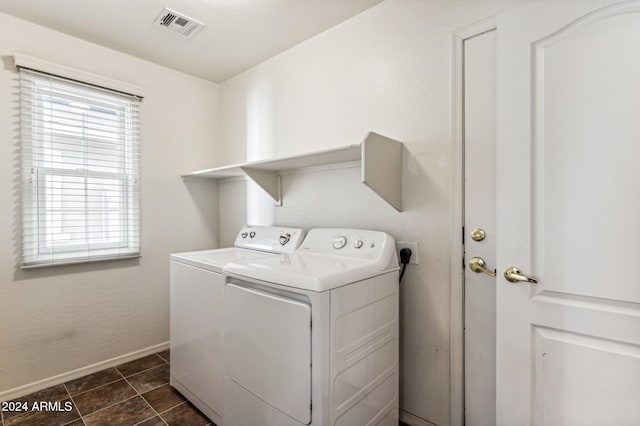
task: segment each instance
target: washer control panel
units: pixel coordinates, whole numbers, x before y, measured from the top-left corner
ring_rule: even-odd
[[[280,227],[249,225],[245,225],[238,234],[234,243],[235,247],[279,253],[282,252],[293,252],[302,242],[306,234],[306,230],[299,228]]]

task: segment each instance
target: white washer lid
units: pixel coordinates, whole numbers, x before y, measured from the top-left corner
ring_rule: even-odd
[[[276,254],[246,249],[232,247],[230,248],[216,249],[179,253],[171,254],[170,259],[173,261],[178,262],[192,266],[199,267],[214,272],[221,273],[224,266],[229,263],[241,263],[259,259],[261,258],[277,256]]]
[[[223,268],[223,272],[234,275],[316,292],[321,292],[359,281],[399,269],[396,265],[380,270],[378,261],[366,259],[315,253],[304,253],[296,252],[291,254],[282,254],[241,263],[233,262],[228,264]]]

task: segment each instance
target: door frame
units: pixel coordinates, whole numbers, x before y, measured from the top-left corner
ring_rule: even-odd
[[[452,121],[451,166],[451,184],[452,194],[450,208],[450,231],[451,235],[450,248],[450,280],[451,320],[450,339],[451,343],[450,362],[450,425],[455,426],[464,426],[464,420],[464,278],[464,268],[462,267],[464,259],[463,231],[464,219],[464,61],[464,41],[490,31],[497,30],[497,20],[495,16],[460,28],[454,31],[452,35]]]

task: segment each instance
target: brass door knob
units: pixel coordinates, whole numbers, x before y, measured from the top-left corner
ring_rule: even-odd
[[[483,258],[477,257],[473,257],[470,262],[469,266],[472,271],[478,273],[484,273],[490,276],[495,277],[497,273],[486,268],[486,263]]]
[[[476,241],[482,241],[484,240],[486,236],[486,232],[481,228],[476,228],[472,230],[470,235],[473,240]]]
[[[519,268],[512,266],[509,267],[504,270],[504,276],[506,280],[512,283],[522,282],[526,282],[534,284],[538,283],[538,279],[534,277],[523,274]]]

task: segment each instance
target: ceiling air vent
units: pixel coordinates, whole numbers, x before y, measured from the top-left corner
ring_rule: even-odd
[[[163,11],[154,22],[155,27],[164,28],[179,34],[186,38],[191,38],[204,27],[203,23],[167,8],[163,10]]]

